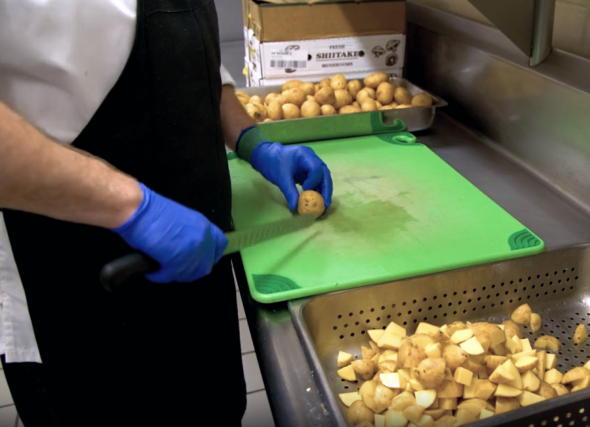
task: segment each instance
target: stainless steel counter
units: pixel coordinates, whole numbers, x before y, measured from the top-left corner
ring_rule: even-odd
[[[560,246],[590,241],[590,216],[569,198],[529,171],[524,165],[478,134],[468,129],[444,114],[440,114],[430,130],[416,134],[420,142],[425,144],[481,190],[543,239],[548,249]],[[292,322],[286,303],[267,305],[259,304],[250,299],[242,267],[239,258],[233,261],[249,324],[273,414],[277,426],[331,426],[335,425],[314,380],[314,374],[305,356]]]

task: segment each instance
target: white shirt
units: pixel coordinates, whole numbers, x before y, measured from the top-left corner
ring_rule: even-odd
[[[136,17],[136,0],[0,0],[0,100],[17,112],[51,138],[63,144],[71,144],[88,123],[118,79],[124,68],[134,42]],[[12,253],[2,214],[0,212],[0,354],[6,354],[6,362],[41,362],[28,311],[25,295]],[[223,65],[220,70],[223,84],[235,84]]]

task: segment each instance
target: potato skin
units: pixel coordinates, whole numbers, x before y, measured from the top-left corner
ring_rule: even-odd
[[[420,93],[413,97],[411,104],[412,106],[419,107],[431,107],[433,103],[433,100],[431,96],[425,93]]]
[[[320,106],[315,100],[307,100],[302,104],[301,109],[301,116],[304,117],[315,117],[321,115],[321,111]]]
[[[374,420],[374,412],[367,407],[361,400],[357,400],[348,408],[347,417],[348,422],[355,427],[363,422],[368,422],[372,423]]]
[[[281,95],[277,93],[270,93],[268,94],[267,94],[264,100],[265,105],[270,105],[270,103],[277,100]]]
[[[250,102],[251,104],[260,105],[264,105],[264,102],[260,96],[256,95],[255,95],[250,98]]]
[[[245,105],[245,107],[246,111],[250,117],[256,121],[256,122],[260,122],[265,121],[263,120],[267,118],[267,113],[266,108],[262,105],[249,103]]]
[[[444,373],[446,366],[445,360],[441,358],[428,358],[421,361],[418,366],[414,370],[414,375],[423,386],[427,389],[433,389],[439,386],[442,382],[444,378]]]
[[[307,96],[301,89],[297,88],[287,90],[284,94],[284,96],[288,103],[290,103],[298,106],[299,108],[305,101],[307,97]]]
[[[398,87],[397,87],[394,92],[394,98],[397,103],[401,105],[411,105],[412,99],[413,98],[411,94],[406,88]]]
[[[362,112],[362,110],[358,107],[351,105],[350,105],[342,107],[339,111],[339,114],[348,114]]]
[[[334,91],[334,92],[336,100],[334,106],[335,109],[339,109],[346,105],[348,105],[352,103],[352,97],[346,90],[340,89],[338,89]]]
[[[375,89],[382,83],[385,82],[389,81],[389,77],[386,73],[380,72],[376,73],[374,73],[368,76],[364,79],[364,82],[365,86]]]
[[[323,198],[321,194],[315,191],[311,190],[306,190],[301,193],[299,197],[298,206],[297,210],[299,214],[310,214],[317,218],[323,214],[325,210],[325,203]],[[369,378],[364,379],[369,379],[373,376],[374,372],[371,370]]]
[[[376,94],[375,90],[371,88],[366,87],[357,93],[356,100],[360,104],[362,104],[367,98],[375,99],[376,95]]]
[[[337,74],[332,77],[330,84],[330,87],[334,90],[338,90],[338,89],[342,90],[346,89],[347,81],[345,77],[341,74]]]
[[[328,104],[334,106],[336,102],[336,99],[335,94],[333,89],[329,87],[323,87],[321,90],[316,93],[315,98],[317,102],[321,105],[325,105]]]
[[[375,99],[367,98],[361,104],[361,110],[365,112],[373,111],[377,111],[378,109]]]
[[[282,119],[283,117],[283,113],[282,106],[279,102],[275,100],[270,103],[267,107],[268,118],[269,118],[274,121],[277,121]]]
[[[376,100],[380,102],[381,104],[386,105],[390,104],[393,101],[394,97],[395,86],[388,82],[382,82],[378,87],[376,91]]]
[[[301,86],[303,83],[302,81],[298,80],[292,80],[287,82],[282,85],[281,90],[283,92],[287,91],[293,88],[297,88]]]
[[[362,83],[358,80],[352,80],[347,83],[346,89],[350,94],[352,96],[353,100],[356,100],[356,96],[358,92],[362,89]]]
[[[337,113],[336,109],[331,105],[327,104],[320,106],[321,113],[323,116],[336,115]]]
[[[327,77],[325,78],[323,78],[319,83],[319,85],[320,89],[324,87],[331,87],[331,78]]]
[[[315,85],[313,83],[309,82],[305,82],[299,86],[299,89],[303,91],[306,95],[314,95],[316,91],[315,89]]]
[[[300,118],[301,112],[300,114],[300,109],[297,105],[288,103],[287,103],[283,105],[282,104],[283,118],[286,119],[291,119]]]

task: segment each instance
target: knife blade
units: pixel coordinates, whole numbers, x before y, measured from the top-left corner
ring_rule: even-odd
[[[228,240],[228,247],[223,251],[223,256],[237,252],[242,249],[252,246],[267,240],[307,228],[312,225],[314,221],[314,217],[310,215],[299,215],[254,227],[249,229],[225,233]],[[158,270],[160,266],[156,261],[146,255],[139,253],[134,253],[116,259],[104,265],[100,273],[100,279],[101,283],[106,290],[111,292],[121,285],[134,275],[150,273]]]

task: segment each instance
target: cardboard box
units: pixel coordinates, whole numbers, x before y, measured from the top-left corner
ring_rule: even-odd
[[[244,26],[252,30],[257,39],[261,42],[274,42],[294,40],[304,40],[386,34],[404,34],[406,30],[406,0],[367,0],[358,2],[352,1],[326,1],[308,4],[304,1],[296,3],[283,3],[290,0],[269,0],[265,1],[243,0]]]
[[[247,64],[260,78],[269,79],[295,79],[308,76],[319,75],[330,75],[341,73],[348,77],[351,73],[366,72],[383,69],[398,69],[404,67],[405,43],[405,35],[395,34],[372,36],[277,42],[260,43],[250,30],[249,32]]]
[[[281,85],[294,78],[290,76],[281,78],[263,78],[259,72],[258,74],[251,63],[246,63],[245,71],[247,86],[252,87],[274,86]],[[363,79],[370,74],[377,72],[384,72],[388,74],[390,78],[403,77],[403,68],[385,69],[380,69],[360,71],[345,73],[345,77],[349,80],[356,79]],[[318,83],[323,77],[331,77],[336,73],[327,73],[307,76],[300,78],[304,81]]]

